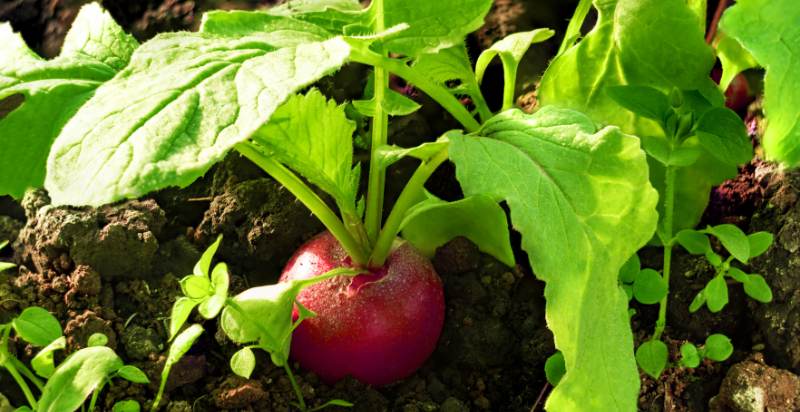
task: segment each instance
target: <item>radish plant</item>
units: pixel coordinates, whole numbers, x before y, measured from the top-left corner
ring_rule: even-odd
[[[0,97],[17,105],[0,123],[7,150],[0,152],[1,192],[19,196],[29,187],[46,187],[55,205],[101,205],[171,186],[187,186],[233,150],[248,158],[295,195],[328,229],[297,250],[277,285],[258,287],[230,299],[224,270],[210,272],[210,258],[182,284],[185,295],[175,306],[170,334],[174,337],[195,307],[206,318],[217,316],[231,340],[247,346],[234,358],[234,370],[247,376],[253,367],[251,348],[266,349],[278,366],[287,364],[289,340],[298,361],[330,382],[350,374],[368,383],[383,384],[405,377],[421,365],[436,345],[444,314],[442,286],[427,257],[454,236],[465,236],[506,265],[515,264],[502,202],[508,204],[512,226],[522,234],[522,246],[537,277],[546,282],[546,318],[560,352],[547,372],[557,383],[545,406],[551,411],[636,410],[639,381],[625,293],[619,284],[620,269],[648,240],[665,247],[663,275],[650,271],[665,284],[655,339],[663,332],[671,253],[678,231],[696,226],[711,187],[736,173],[736,166],[749,160],[753,153],[739,118],[723,107],[722,95],[709,77],[715,53],[704,41],[705,2],[677,0],[597,0],[598,23],[583,39],[580,30],[593,2],[581,0],[557,55],[543,76],[539,90],[540,110],[530,115],[513,107],[517,66],[528,47],[553,35],[547,28],[511,35],[484,51],[473,68],[465,44],[466,35],[482,26],[490,0],[441,1],[375,0],[365,9],[355,0],[296,0],[264,12],[206,12],[198,32],[165,33],[139,45],[96,4],[82,8],[58,58],[47,61],[36,56],[6,24],[0,26]],[[417,147],[399,147],[388,143],[388,121],[419,109],[419,104],[388,88],[390,74],[398,76],[428,95],[462,125]],[[346,109],[309,86],[349,63],[372,67],[372,87],[351,107],[369,122],[369,165],[354,164],[352,139],[356,128]],[[389,212],[384,214],[385,169],[404,156],[421,162]],[[442,163],[452,161],[465,198],[448,203],[423,190],[426,181]],[[496,113],[488,106],[479,85],[492,58],[499,57],[505,78],[502,109]],[[169,357],[176,363],[203,330],[191,326]],[[771,70],[787,70],[771,50],[752,54]],[[725,17],[723,27],[746,46],[748,33],[736,33],[736,19]],[[366,192],[358,192],[362,170],[368,172]],[[788,124],[776,109],[778,135]],[[752,7],[756,0],[742,0],[737,7]],[[458,98],[467,96],[474,107],[464,106]]]

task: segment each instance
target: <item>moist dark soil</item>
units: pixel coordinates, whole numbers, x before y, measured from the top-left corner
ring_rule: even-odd
[[[0,240],[9,239],[12,247],[0,253],[0,260],[18,263],[19,269],[0,274],[0,322],[5,322],[27,306],[40,305],[55,314],[63,324],[69,352],[85,347],[92,333],[102,332],[125,361],[143,368],[152,381],[148,387],[115,380],[100,397],[100,410],[109,410],[117,400],[136,399],[147,409],[156,391],[168,346],[167,329],[171,306],[179,292],[178,278],[190,273],[201,252],[220,235],[225,236],[217,258],[228,263],[232,273],[231,294],[276,280],[285,261],[300,244],[322,230],[322,226],[292,195],[246,160],[234,154],[186,189],[169,189],[138,199],[96,208],[52,207],[45,191],[31,191],[19,202],[0,196]],[[742,168],[740,175],[715,189],[703,223],[735,223],[748,232],[766,230],[776,235],[774,246],[745,269],[765,276],[776,297],[770,305],[747,299],[739,285],[730,285],[730,303],[720,314],[688,312],[689,303],[714,273],[705,261],[676,249],[665,339],[674,355],[683,342],[701,344],[710,333],[723,333],[732,338],[737,351],[726,363],[703,362],[698,368],[669,367],[657,381],[643,375],[639,406],[642,411],[800,411],[800,322],[800,172],[784,173],[773,165],[758,160]],[[298,381],[309,406],[317,406],[334,397],[354,402],[353,411],[541,411],[549,388],[543,373],[544,362],[554,351],[552,336],[545,325],[543,288],[526,265],[509,268],[482,254],[467,240],[459,237],[438,250],[433,262],[444,283],[447,306],[445,327],[434,355],[416,374],[396,384],[375,389],[351,379],[327,386],[309,372],[298,369]],[[252,380],[233,376],[227,361],[237,349],[212,321],[205,321],[205,334],[172,371],[161,411],[289,411],[295,399],[286,374],[261,353]],[[251,8],[275,4],[271,1],[104,0],[103,5],[141,41],[163,31],[192,29],[204,10],[216,8]],[[0,3],[0,20],[10,20],[37,52],[53,57],[83,0],[13,0]],[[511,32],[541,27],[563,28],[576,2],[497,0],[483,28],[470,38],[470,51],[476,53]],[[438,110],[427,109],[396,121],[389,134],[392,142],[405,146],[415,145],[454,126],[451,118]],[[317,87],[339,101],[357,98],[367,78],[365,69],[348,65],[333,81],[323,80]],[[558,38],[532,50],[521,65],[519,93],[533,90],[537,77],[558,44]],[[444,166],[433,177],[427,188],[447,200],[461,196],[451,168]],[[633,327],[638,344],[651,334],[656,315],[654,306],[634,305]],[[387,198],[392,201],[413,169],[413,162],[401,162],[390,169]],[[489,103],[500,106],[502,70],[492,65],[483,84]],[[9,376],[0,372],[0,391],[15,405],[25,403]],[[647,249],[641,255],[645,267],[661,268],[660,250]],[[15,341],[12,350],[27,363],[35,350]],[[400,82],[395,87],[424,103],[426,98]],[[519,103],[529,109],[535,107],[535,94],[526,93]],[[759,130],[757,109],[748,118],[755,136]],[[526,262],[525,254],[517,249],[518,262]]]

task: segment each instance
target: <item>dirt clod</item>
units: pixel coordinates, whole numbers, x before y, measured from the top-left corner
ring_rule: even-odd
[[[709,406],[711,412],[744,412],[795,411],[800,410],[800,377],[788,371],[771,367],[765,364],[763,358],[760,354],[756,354],[752,358],[732,366],[723,381],[719,395],[712,399]]]
[[[259,381],[241,378],[234,376],[225,380],[220,387],[212,393],[213,401],[216,406],[221,409],[240,409],[252,404],[263,400],[268,396],[262,385]]]
[[[71,351],[87,347],[88,340],[94,333],[101,333],[109,337],[106,346],[116,350],[117,346],[117,336],[112,327],[112,322],[100,317],[93,311],[88,310],[69,320],[64,327],[64,334],[66,337],[68,347]]]

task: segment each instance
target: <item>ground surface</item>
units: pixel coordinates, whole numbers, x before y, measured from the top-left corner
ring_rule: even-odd
[[[233,154],[202,179],[184,190],[166,190],[147,197],[96,209],[51,208],[45,192],[32,192],[20,203],[0,197],[0,239],[10,239],[13,245],[0,258],[20,264],[20,269],[0,275],[0,323],[32,304],[42,306],[56,314],[64,327],[70,349],[82,348],[91,334],[99,331],[109,336],[109,345],[148,373],[154,383],[149,387],[116,383],[100,398],[103,409],[122,399],[152,400],[166,351],[166,327],[169,310],[179,290],[177,279],[190,272],[201,251],[221,233],[225,240],[218,256],[231,266],[233,292],[275,280],[283,264],[297,246],[321,230],[321,225],[292,196],[246,161]],[[748,300],[737,286],[732,287],[731,304],[716,316],[704,310],[690,316],[687,304],[712,274],[704,261],[677,252],[667,334],[674,351],[686,340],[700,342],[710,333],[722,332],[733,338],[737,349],[730,361],[721,364],[705,363],[693,370],[669,368],[657,382],[644,377],[640,408],[646,411],[800,411],[800,380],[792,372],[800,372],[800,173],[784,174],[765,163],[756,162],[743,168],[741,176],[716,190],[705,218],[707,223],[733,222],[747,231],[768,230],[777,236],[769,252],[752,262],[751,272],[763,274],[775,292],[775,302],[765,305]],[[298,376],[308,404],[315,405],[335,397],[355,402],[354,411],[540,411],[548,389],[542,370],[544,361],[554,350],[552,338],[544,323],[543,288],[525,265],[510,269],[482,254],[467,240],[458,239],[439,250],[433,262],[444,281],[447,304],[446,325],[437,350],[427,364],[412,377],[386,388],[370,388],[350,379],[330,387],[303,370]],[[215,322],[205,322],[206,334],[173,371],[165,404],[168,412],[229,410],[286,411],[294,396],[283,372],[262,356],[252,380],[234,377],[226,361],[236,349],[218,330]],[[272,3],[260,1],[107,0],[103,3],[126,28],[143,40],[163,31],[194,28],[203,10],[219,7],[252,8]],[[0,2],[0,20],[10,20],[36,50],[48,57],[57,54],[63,37],[82,0],[15,0]],[[546,26],[562,29],[572,8],[557,1],[497,0],[484,28],[469,39],[474,52],[511,32]],[[453,124],[440,112],[433,109],[400,120],[390,133],[397,144],[410,145],[439,134]],[[356,97],[366,74],[360,68],[345,68],[335,83],[323,82],[320,87],[338,100]],[[520,92],[529,90],[558,43],[553,40],[526,57],[521,70]],[[446,166],[435,175],[428,188],[446,199],[456,197],[460,192]],[[652,308],[635,307],[639,314],[632,319],[638,340],[651,332],[655,314]],[[498,103],[502,72],[496,66],[488,72],[485,87],[490,103]],[[15,405],[24,401],[7,376],[0,373],[0,387]],[[410,172],[401,164],[390,171],[390,191]],[[650,249],[641,254],[646,266],[659,268],[660,254]],[[26,362],[32,350],[19,344],[15,349]],[[535,103],[529,94],[521,104]]]

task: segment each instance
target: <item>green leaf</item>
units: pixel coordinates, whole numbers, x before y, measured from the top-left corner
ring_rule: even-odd
[[[715,276],[706,286],[704,289],[704,294],[708,308],[713,314],[718,312],[729,302],[727,285],[724,276]]]
[[[691,254],[698,255],[703,255],[712,251],[712,250],[709,238],[704,233],[691,229],[684,229],[677,233],[676,239],[679,244]]]
[[[3,149],[0,153],[0,195],[7,193],[19,199],[28,187],[42,187],[45,179],[45,165],[52,144],[61,129],[72,114],[89,99],[96,88],[111,78],[126,65],[137,43],[131,36],[127,35],[96,2],[82,7],[65,39],[60,56],[52,60],[44,60],[28,48],[20,35],[14,33],[9,23],[0,23],[0,44],[4,45],[0,59],[0,103],[5,99],[19,99],[20,105],[10,113],[0,117],[0,134],[4,140]]]
[[[729,338],[722,334],[712,334],[706,339],[705,346],[703,349],[703,353],[706,358],[719,362],[727,360],[733,352],[733,346]]]
[[[254,36],[275,47],[292,47],[302,44],[323,41],[334,36],[328,30],[315,24],[286,16],[276,15],[270,11],[212,10],[203,14],[200,28],[200,32],[229,37]]]
[[[187,297],[193,299],[202,299],[208,297],[211,293],[211,281],[206,277],[194,275],[190,275],[183,278],[180,282],[182,293]]]
[[[700,309],[706,302],[706,297],[705,290],[701,290],[701,291],[697,293],[695,297],[690,304],[689,309],[690,313],[694,313]]]
[[[106,346],[108,343],[108,336],[102,333],[93,333],[87,340],[87,346],[91,347],[98,346]]]
[[[618,285],[619,270],[628,258],[652,236],[655,228],[657,193],[649,187],[644,153],[639,149],[638,140],[612,127],[597,131],[592,121],[581,113],[549,106],[529,116],[516,109],[503,112],[487,122],[476,136],[451,136],[450,158],[456,163],[456,174],[466,196],[482,194],[508,203],[514,228],[522,233],[522,245],[537,276],[546,282],[546,317],[558,348],[564,355],[567,372],[546,403],[549,410],[608,409],[632,410],[635,406],[639,383],[635,363],[625,295]],[[614,374],[603,374],[612,367]]]
[[[773,242],[774,237],[771,233],[762,231],[748,235],[748,238],[750,250],[749,254],[750,258],[756,257],[761,255],[767,251]]]
[[[377,158],[379,158],[385,168],[401,159],[407,157],[411,157],[425,161],[448,147],[449,143],[447,136],[453,132],[449,132],[434,142],[427,142],[411,148],[404,148],[393,145],[387,145],[381,146],[375,149]]]
[[[743,231],[736,226],[731,224],[724,224],[716,226],[709,226],[704,232],[712,235],[719,239],[722,244],[729,253],[742,263],[747,263],[750,256],[750,241]]]
[[[163,33],[139,47],[124,71],[98,89],[94,95],[63,128],[50,153],[46,186],[54,204],[98,205],[129,197],[136,197],[167,186],[186,186],[204,173],[236,144],[245,140],[270,119],[275,110],[294,92],[337,70],[349,56],[349,46],[340,38],[276,49],[258,36],[226,37],[204,33]]]
[[[690,368],[696,368],[700,363],[701,359],[696,346],[690,343],[685,343],[680,346],[681,358],[680,362],[682,366]]]
[[[106,380],[123,366],[123,362],[113,350],[104,346],[97,346],[82,349],[69,356],[56,370],[52,377],[48,380],[44,388],[37,408],[37,412],[53,412],[74,411],[81,407],[90,394],[104,384]]]
[[[667,295],[668,287],[661,275],[653,269],[644,269],[637,275],[633,285],[633,296],[641,303],[651,305],[659,302]]]
[[[412,68],[437,84],[448,89],[453,94],[459,96],[468,96],[475,104],[478,110],[488,117],[491,116],[477,81],[466,47],[463,43],[433,53],[423,54],[413,61]]]
[[[643,343],[636,349],[636,360],[639,366],[642,370],[653,378],[657,379],[665,368],[668,360],[668,349],[665,343],[659,340],[651,340]]]
[[[344,400],[338,399],[332,399],[319,406],[314,408],[310,410],[310,412],[322,410],[328,407],[335,406],[343,407],[347,408],[351,408],[355,405],[352,403]]]
[[[547,358],[544,367],[546,378],[551,385],[555,387],[560,381],[566,373],[566,369],[563,354],[557,351],[557,352]]]
[[[667,95],[652,87],[644,86],[620,85],[622,86],[613,86],[606,88],[606,93],[618,104],[628,110],[640,116],[660,122],[662,122],[671,108]]]
[[[2,272],[16,267],[16,265],[11,263],[4,262],[0,262],[0,273],[2,273]]]
[[[40,307],[28,307],[17,317],[12,320],[11,325],[19,336],[27,342],[35,346],[44,347],[62,336],[62,329],[57,319],[46,310]]]
[[[36,374],[45,378],[51,377],[55,371],[54,356],[55,351],[66,349],[66,338],[62,336],[49,344],[36,354],[31,361],[31,365]]]
[[[334,33],[343,33],[346,26],[357,25],[365,25],[370,23],[367,20],[368,16],[358,0],[292,0],[272,8],[267,11],[269,14],[281,16],[290,16],[307,21]]]
[[[732,165],[739,165],[749,162],[753,156],[753,149],[743,121],[737,114],[728,108],[716,107],[705,112],[699,119],[696,126],[695,132],[700,142],[706,150],[722,162]]]
[[[768,159],[782,162],[792,166],[800,165],[800,113],[796,108],[800,106],[800,44],[797,40],[800,36],[800,11],[795,0],[741,0],[725,11],[718,27],[726,34],[736,39],[766,71],[764,82],[764,97],[763,106],[767,122],[766,130],[761,142]]]
[[[745,70],[757,67],[758,64],[749,52],[743,48],[738,41],[722,32],[718,32],[717,39],[715,47],[722,66],[722,73],[719,84],[721,90],[726,90],[737,75]]]
[[[411,114],[420,109],[421,105],[409,98],[391,89],[386,89],[384,99],[381,106],[385,113],[392,116],[403,116]],[[375,98],[368,100],[359,100],[351,102],[358,112],[365,116],[374,117],[375,105]]]
[[[140,369],[132,365],[126,365],[117,370],[117,375],[121,378],[129,381],[134,383],[145,384],[149,384],[149,379],[145,373]]]
[[[170,318],[170,341],[174,338],[188,319],[192,311],[200,302],[194,299],[186,297],[179,297],[173,305]]]
[[[738,268],[734,266],[730,267],[727,273],[730,277],[737,281],[741,283],[746,283],[748,280],[748,275]]]
[[[762,276],[757,274],[752,274],[747,277],[746,282],[743,282],[744,290],[747,295],[756,300],[763,303],[768,303],[772,301],[773,297],[771,289]]]
[[[491,61],[497,56],[499,56],[503,65],[506,69],[515,73],[519,64],[527,51],[532,44],[543,42],[552,37],[556,32],[549,29],[541,28],[531,31],[514,33],[507,36],[495,43],[488,49],[484,50],[480,55],[476,63],[475,72],[478,83],[482,81],[486,69]],[[513,81],[516,79],[506,79],[506,81]]]
[[[641,270],[641,265],[640,260],[637,254],[633,254],[625,263],[620,270],[620,281],[628,284],[632,284]]]
[[[255,141],[280,162],[286,165],[332,196],[343,213],[355,215],[355,208],[359,179],[357,170],[352,168],[352,136],[356,125],[346,117],[344,105],[338,105],[332,100],[327,100],[318,90],[314,89],[304,95],[293,96],[273,114],[271,121],[259,130],[254,137]]]
[[[219,235],[215,242],[210,245],[203,253],[198,261],[195,265],[193,269],[193,275],[200,276],[209,277],[209,272],[211,267],[211,263],[221,243],[222,239],[222,235]]]
[[[169,375],[169,369],[181,359],[189,350],[204,331],[202,326],[198,324],[193,324],[179,334],[175,338],[169,349],[168,354],[162,374],[162,381]]]
[[[255,355],[249,347],[244,347],[238,351],[231,357],[230,362],[231,370],[237,375],[249,379],[256,366],[256,360]]]
[[[141,408],[139,403],[135,400],[124,400],[115,403],[112,408],[112,412],[140,412]]]
[[[217,295],[212,295],[202,301],[198,307],[198,312],[206,319],[212,319],[217,316],[224,306],[227,298],[227,296]]]
[[[704,42],[704,30],[684,0],[594,0],[595,7],[598,11],[597,24],[580,42],[553,60],[541,80],[538,97],[541,106],[556,105],[583,111],[598,123],[618,125],[625,132],[641,137],[652,136],[659,139],[666,139],[657,122],[624,109],[605,90],[610,87],[621,85],[647,85],[666,93],[676,88],[683,91],[700,91],[702,95],[721,106],[723,99],[709,75],[714,63],[713,50]],[[674,231],[693,227],[698,223],[707,204],[711,188],[738,173],[736,167],[721,165],[705,150],[693,167],[680,169],[677,174],[675,189]],[[660,194],[664,194],[664,166],[655,161],[650,161],[650,181]],[[663,206],[659,204],[659,213],[663,216]]]
[[[215,266],[213,271],[211,275],[211,282],[215,295],[227,297],[227,295],[229,288],[229,284],[230,278],[228,269],[226,263],[220,263]]]
[[[516,263],[510,241],[510,236],[505,212],[496,201],[486,196],[480,195],[470,196],[464,199],[452,202],[446,202],[428,193],[426,199],[409,209],[401,225],[403,237],[429,257],[434,255],[437,248],[458,236],[463,236],[475,243],[482,252],[489,254],[508,266],[512,266]]]

